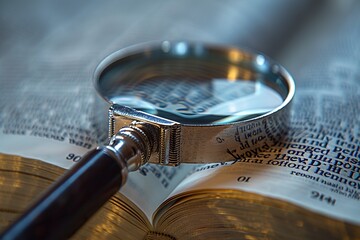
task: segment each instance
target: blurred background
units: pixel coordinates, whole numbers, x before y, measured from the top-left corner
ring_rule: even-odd
[[[313,29],[300,40],[305,42],[306,36],[321,35],[317,33],[332,27],[353,6],[353,1],[276,0],[272,1],[263,0],[191,1],[162,0],[144,1],[103,1],[43,0],[25,1],[0,1],[0,127],[5,128],[7,133],[16,132],[19,128],[30,129],[35,125],[50,125],[64,127],[65,123],[77,126],[81,130],[92,134],[85,134],[88,141],[94,143],[102,139],[103,130],[99,131],[95,121],[89,113],[93,111],[93,103],[99,99],[94,92],[91,80],[96,65],[106,56],[114,51],[140,42],[168,40],[186,40],[220,44],[247,48],[262,52],[279,61],[286,67],[291,65],[288,60],[284,61],[282,56],[300,48],[292,47],[294,40],[298,40],[304,30]],[[315,46],[313,37],[310,45]]]

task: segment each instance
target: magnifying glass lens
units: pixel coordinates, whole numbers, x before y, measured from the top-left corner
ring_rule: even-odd
[[[99,83],[99,92],[110,102],[130,107],[184,124],[223,124],[255,118],[273,110],[283,103],[285,96],[281,93],[281,89],[277,89],[278,84],[271,84],[277,82],[280,75],[269,72],[269,65],[262,56],[258,55],[256,61],[250,58],[246,61],[246,55],[240,57],[245,58],[240,60],[232,57],[231,52],[224,55],[215,52],[188,51],[181,54],[175,51],[165,52],[160,49],[156,51],[124,57],[110,65],[110,67],[102,72]],[[262,67],[267,71],[260,71]]]

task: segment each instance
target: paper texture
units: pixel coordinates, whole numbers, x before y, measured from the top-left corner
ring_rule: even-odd
[[[170,40],[175,39],[210,42],[254,48],[273,56],[285,50],[290,38],[295,30],[302,28],[304,20],[319,6],[311,1],[250,1],[173,1],[94,2],[72,1],[37,1],[27,2],[13,1],[1,4],[0,8],[2,40],[0,44],[0,110],[0,152],[19,155],[43,160],[62,167],[67,168],[76,163],[85,152],[105,142],[107,119],[101,120],[106,111],[94,90],[91,81],[93,72],[99,61],[112,52],[129,45],[152,40]],[[331,83],[331,88],[323,87],[330,83],[310,85],[314,80],[322,77],[317,69],[309,69],[299,82],[299,87],[314,86],[306,88],[295,104],[294,125],[294,138],[300,133],[314,133],[314,128],[321,135],[321,126],[328,126],[340,128],[336,132],[340,133],[351,127],[353,132],[344,132],[346,139],[333,137],[326,147],[319,146],[320,150],[342,148],[332,154],[340,154],[358,160],[359,156],[351,156],[343,150],[352,151],[350,137],[359,138],[355,112],[359,110],[356,98],[358,92],[352,86],[357,84],[355,79],[358,74],[356,66],[349,57],[339,61],[335,56],[331,63],[335,68],[318,66],[326,74],[337,73],[347,80],[347,84],[339,86],[335,78]],[[147,166],[138,172],[130,174],[128,183],[122,192],[136,204],[149,216],[184,176],[192,166],[185,166],[177,170],[153,166]],[[286,172],[282,174],[295,182],[314,182],[303,176]],[[305,139],[310,138],[324,144],[325,139],[300,135]],[[342,119],[349,112],[350,106],[353,112],[345,124]],[[279,192],[272,194],[280,198],[292,192]],[[332,101],[335,89],[342,100]],[[343,76],[343,68],[352,70],[349,76]],[[315,121],[318,114],[328,120]],[[355,168],[346,173],[354,170],[353,181],[358,176]],[[347,86],[351,94],[340,89]],[[322,114],[327,106],[329,116]],[[334,111],[340,111],[335,119],[333,117]],[[260,176],[263,180],[271,171]],[[337,139],[346,141],[343,146]],[[354,105],[343,105],[349,101]],[[305,204],[303,200],[299,200],[298,204]],[[305,156],[310,159],[308,151]],[[310,104],[318,104],[316,108]],[[289,143],[295,142],[289,138]],[[351,166],[358,167],[353,162]]]

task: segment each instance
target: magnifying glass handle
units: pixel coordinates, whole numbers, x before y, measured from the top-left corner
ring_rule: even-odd
[[[69,237],[114,194],[119,190],[123,182],[122,171],[122,167],[106,147],[102,147],[90,152],[77,164],[71,169],[58,181],[19,219],[8,229],[2,234],[1,239],[65,239]]]
[[[44,193],[38,201],[31,207],[14,223],[0,236],[0,240],[7,239],[67,239],[78,229],[110,198],[119,190],[121,186],[125,183],[128,169],[135,169],[134,164],[141,164],[143,153],[147,149],[138,149],[142,146],[149,146],[147,139],[145,144],[141,139],[142,137],[147,138],[141,130],[141,134],[137,133],[139,127],[134,126],[121,129],[118,135],[114,137],[109,146],[100,147],[91,151],[83,157],[81,161],[68,171]]]

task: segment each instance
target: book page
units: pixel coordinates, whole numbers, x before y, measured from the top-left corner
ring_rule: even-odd
[[[0,79],[1,83],[0,96],[0,152],[39,159],[64,168],[69,168],[81,159],[82,155],[99,144],[105,144],[107,136],[107,129],[106,105],[94,91],[91,80],[97,64],[106,56],[114,51],[139,42],[158,40],[183,40],[199,41],[251,47],[269,53],[277,52],[286,42],[285,36],[289,35],[313,7],[313,1],[292,1],[279,0],[270,2],[265,0],[247,1],[152,1],[102,2],[64,1],[60,4],[55,1],[38,0],[29,2],[2,2],[0,8],[2,39],[0,43]],[[128,184],[120,191],[137,205],[149,216],[184,176],[191,166],[184,166],[175,169],[156,166],[146,166],[134,173],[129,174]]]
[[[260,194],[266,196],[283,200],[325,215],[337,219],[359,225],[360,199],[360,96],[360,44],[358,40],[360,36],[360,29],[354,26],[360,19],[360,5],[356,3],[342,15],[336,16],[331,18],[330,26],[320,29],[321,24],[307,31],[306,37],[299,35],[299,39],[294,42],[293,50],[283,56],[283,62],[287,63],[296,80],[297,91],[292,108],[291,128],[282,141],[265,151],[250,158],[241,157],[241,154],[233,155],[234,160],[226,165],[216,164],[201,166],[175,189],[171,196],[191,191],[209,189],[236,189]],[[245,142],[245,136],[240,137]]]

